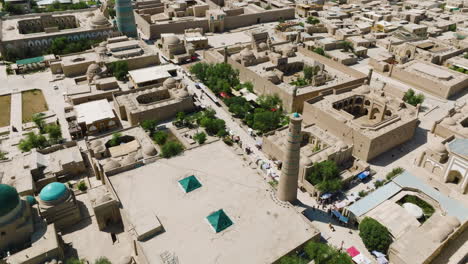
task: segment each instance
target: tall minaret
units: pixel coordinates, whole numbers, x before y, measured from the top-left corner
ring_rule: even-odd
[[[135,19],[133,11],[132,2],[131,0],[115,0],[116,19],[117,25],[119,31],[126,36],[136,38],[137,36],[137,32]]]
[[[301,131],[302,117],[297,113],[293,113],[290,117],[289,131],[287,139],[285,156],[284,156],[280,179],[277,194],[279,200],[283,201],[294,202],[297,198],[298,178],[300,162],[300,146],[302,139],[301,135]]]

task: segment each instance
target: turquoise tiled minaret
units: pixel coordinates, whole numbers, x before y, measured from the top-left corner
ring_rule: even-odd
[[[133,11],[132,2],[131,0],[116,0],[115,2],[116,18],[118,30],[125,35],[129,37],[133,37],[136,38],[137,36],[137,32],[135,19]]]

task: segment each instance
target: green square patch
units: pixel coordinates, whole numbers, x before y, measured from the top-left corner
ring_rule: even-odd
[[[207,219],[211,226],[212,226],[216,233],[220,232],[234,224],[231,220],[222,209],[219,210],[214,212],[208,216],[207,215]]]
[[[178,181],[179,183],[186,193],[188,193],[192,191],[201,187],[202,185],[194,175],[192,175]]]

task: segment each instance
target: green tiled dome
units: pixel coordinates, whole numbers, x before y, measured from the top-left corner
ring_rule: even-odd
[[[12,211],[15,207],[16,208],[20,201],[19,196],[16,189],[11,186],[3,184],[0,184],[0,217],[5,215]]]
[[[58,200],[66,195],[68,191],[67,187],[62,183],[58,182],[54,182],[45,186],[41,191],[39,195],[40,199],[47,202]]]

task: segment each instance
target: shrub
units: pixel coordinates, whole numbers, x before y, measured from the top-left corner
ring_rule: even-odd
[[[279,264],[307,264],[308,262],[308,261],[298,256],[284,256],[279,260]]]
[[[360,190],[362,191],[359,191],[358,195],[360,195],[358,196],[362,198],[368,195],[368,192],[364,190]]]
[[[78,190],[82,191],[83,192],[87,190],[88,188],[88,187],[85,182],[86,181],[80,181],[77,185]]]
[[[109,144],[111,148],[112,147],[119,145],[121,142],[121,140],[122,134],[117,132],[113,134],[111,140],[109,140]]]
[[[94,263],[95,264],[112,264],[110,260],[105,257],[101,257],[97,259],[96,259]]]
[[[109,64],[108,67],[109,72],[118,80],[122,81],[127,79],[128,69],[128,62],[126,61],[116,61]]]
[[[141,124],[141,126],[143,129],[151,134],[155,131],[157,124],[158,123],[154,120],[144,120]]]
[[[53,144],[58,143],[61,139],[62,141],[62,134],[60,125],[54,124],[49,124],[51,125],[47,125],[45,128],[46,133],[48,133],[51,144]]]
[[[184,149],[182,145],[179,143],[175,141],[167,141],[162,147],[161,152],[161,156],[165,158],[168,158],[179,155],[183,150]]]
[[[168,137],[168,133],[167,133],[163,131],[156,131],[158,132],[154,133],[153,138],[154,142],[159,145],[164,145],[166,142]]]
[[[365,217],[359,225],[359,234],[366,247],[370,252],[375,250],[380,252],[387,253],[389,247],[392,242],[392,238],[390,233],[387,228],[374,219],[369,217]]]
[[[404,172],[404,169],[400,167],[395,167],[397,168],[392,169],[392,171],[387,174],[386,177],[387,180],[391,180],[403,172]]]
[[[384,185],[385,182],[380,180],[378,180],[374,182],[374,186],[376,189]]]
[[[194,135],[193,139],[200,144],[203,144],[206,140],[207,138],[205,133],[203,132],[199,132]]]
[[[6,152],[0,151],[0,160],[7,160],[8,159],[7,156],[8,153]]]
[[[325,52],[322,48],[318,47],[316,48],[312,51],[320,55],[325,56]]]
[[[409,89],[404,95],[403,100],[408,103],[414,106],[419,105],[417,104],[422,104],[424,100],[424,95],[420,93],[416,95],[414,90],[413,89]]]
[[[31,132],[26,135],[26,138],[20,140],[18,147],[21,151],[26,152],[30,151],[30,150],[35,148],[39,148],[39,149],[47,147],[48,145],[47,139],[43,135],[39,134],[35,134],[34,132]]]
[[[226,145],[231,146],[233,145],[233,142],[231,138],[227,137],[225,137],[224,139],[223,137],[223,141]]]
[[[320,23],[320,20],[318,18],[311,16],[309,17],[308,17],[306,21],[307,23],[315,25],[316,24]]]

